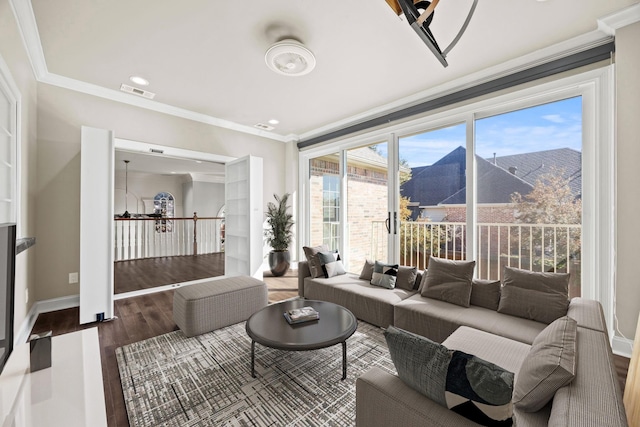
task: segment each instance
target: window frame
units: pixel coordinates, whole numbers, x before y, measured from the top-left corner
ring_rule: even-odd
[[[475,232],[476,223],[475,152],[474,128],[475,120],[511,111],[575,96],[582,96],[583,132],[583,200],[582,297],[599,300],[603,306],[610,338],[614,336],[615,276],[615,229],[614,218],[615,200],[614,75],[615,67],[612,63],[581,73],[570,72],[561,77],[528,84],[455,107],[428,113],[404,122],[326,143],[319,147],[310,147],[299,152],[299,193],[301,197],[299,221],[303,244],[310,244],[309,191],[309,159],[326,154],[340,152],[342,178],[345,179],[344,162],[346,150],[384,140],[390,141],[389,152],[393,151],[398,138],[464,122],[467,124],[467,188],[473,190],[467,192],[467,229],[474,231],[467,235],[467,259],[476,259],[477,242]],[[397,175],[397,166],[390,164],[390,175]],[[344,236],[347,225],[343,220],[341,225]],[[340,197],[348,197],[343,190]],[[396,212],[400,208],[396,201]],[[390,162],[395,157],[390,155]]]

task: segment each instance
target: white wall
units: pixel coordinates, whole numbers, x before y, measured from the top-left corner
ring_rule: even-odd
[[[175,208],[174,217],[180,217],[192,215],[185,211],[183,201],[183,185],[184,177],[179,175],[152,174],[133,172],[128,172],[128,192],[129,194],[127,208],[131,214],[138,213],[142,214],[151,212],[145,211],[144,199],[153,199],[155,195],[161,192],[167,192],[173,195]],[[122,214],[125,209],[125,171],[117,170],[115,175],[114,214]]]
[[[12,78],[21,94],[20,105],[20,121],[19,125],[20,139],[20,146],[19,179],[20,183],[18,220],[19,226],[19,237],[37,237],[35,216],[37,203],[35,191],[35,184],[37,177],[36,159],[37,153],[37,84],[10,6],[8,0],[0,0],[0,55],[8,67]],[[18,335],[19,329],[35,300],[36,288],[35,272],[37,248],[37,246],[18,255],[16,261],[15,318],[14,334]],[[29,295],[28,302],[26,296],[27,291]],[[42,208],[47,209],[43,204]]]
[[[640,68],[640,49],[638,45],[640,38],[640,23],[636,23],[616,31],[616,107],[617,191],[616,222],[617,248],[610,248],[616,251],[617,262],[616,299],[619,331],[628,339],[633,340],[640,307],[640,275],[637,267],[640,242],[640,228],[638,224],[638,214],[640,210],[640,199],[637,192],[640,187],[640,175],[637,170],[640,159],[640,79],[638,75]]]
[[[199,217],[213,217],[217,216],[219,211],[223,206],[225,202],[225,187],[223,183],[219,183],[196,181],[183,183],[184,204],[185,216],[192,216],[195,211]]]
[[[84,125],[104,129],[112,129],[116,138],[120,138],[235,157],[250,154],[264,158],[264,194],[283,193],[285,186],[285,175],[281,165],[285,162],[285,144],[151,111],[40,83],[38,87],[38,184],[35,190],[38,204],[46,208],[37,210],[38,246],[38,260],[36,268],[36,298],[42,300],[78,294],[78,285],[68,285],[68,273],[78,271],[79,249],[79,216],[80,126]]]

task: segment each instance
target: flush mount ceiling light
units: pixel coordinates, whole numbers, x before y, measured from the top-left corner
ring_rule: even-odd
[[[437,43],[435,38],[429,27],[433,19],[435,7],[439,2],[439,0],[425,1],[419,1],[414,4],[412,0],[397,0],[409,24],[432,52],[444,67],[448,66],[446,56],[457,43],[466,29],[476,8],[478,0],[473,0],[473,3],[466,19],[458,33],[450,44],[446,49],[441,50]]]
[[[316,59],[312,52],[301,43],[296,40],[288,38],[275,43],[268,49],[265,55],[265,62],[270,69],[280,74],[290,76],[301,76],[310,73],[314,68],[316,64]]]

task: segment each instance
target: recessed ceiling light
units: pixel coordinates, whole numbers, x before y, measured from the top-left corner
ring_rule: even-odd
[[[146,79],[142,77],[138,76],[131,76],[130,79],[130,81],[136,84],[144,86],[148,86],[149,85],[149,81]]]
[[[279,124],[279,120],[275,119],[272,119],[268,120],[268,123],[272,125],[276,125]]]

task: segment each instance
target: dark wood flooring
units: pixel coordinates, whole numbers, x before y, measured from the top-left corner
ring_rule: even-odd
[[[224,253],[205,254],[194,256],[190,255],[186,256],[161,257],[123,261],[114,262],[114,289],[117,294],[166,285],[224,275]]]
[[[173,290],[115,300],[115,319],[108,322],[79,325],[79,309],[75,308],[40,314],[31,333],[50,331],[55,335],[67,333],[90,327],[97,327],[99,336],[106,410],[109,427],[129,426],[128,422],[115,353],[115,349],[124,345],[163,334],[178,329],[172,319]],[[277,278],[265,276],[264,280],[268,284],[270,302],[279,301],[297,296],[297,279],[296,272],[291,272],[284,276]],[[623,389],[629,363],[629,358],[614,356],[615,364]]]

